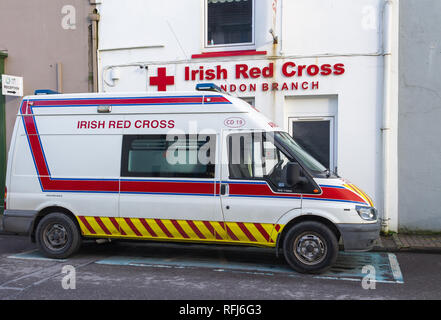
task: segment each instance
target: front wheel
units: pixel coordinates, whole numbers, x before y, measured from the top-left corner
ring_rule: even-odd
[[[60,213],[51,213],[44,217],[38,224],[36,231],[36,240],[39,248],[48,258],[62,259],[74,254],[79,248],[81,244],[81,235],[74,221],[67,215]]]
[[[297,224],[287,231],[283,244],[283,249],[285,258],[289,264],[295,271],[303,273],[321,273],[325,271],[333,265],[337,258],[338,252],[338,240],[334,233],[325,225],[321,223],[313,221],[306,221]]]

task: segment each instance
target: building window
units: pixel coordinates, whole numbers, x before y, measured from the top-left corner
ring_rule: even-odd
[[[207,135],[195,137],[186,135],[168,137],[167,135],[127,135],[123,137],[121,176],[126,177],[172,177],[195,178],[214,178],[215,164],[214,166],[215,139],[215,135]]]
[[[254,21],[253,14],[253,4],[254,0],[207,0],[207,34],[206,45],[209,46],[247,44],[251,44],[254,42],[253,21]]]

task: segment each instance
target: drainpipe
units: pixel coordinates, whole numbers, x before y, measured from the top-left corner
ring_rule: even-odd
[[[383,68],[383,103],[382,126],[381,130],[382,134],[382,172],[383,194],[383,214],[381,226],[383,232],[389,232],[390,210],[390,198],[389,191],[391,186],[390,175],[390,157],[389,153],[391,141],[391,123],[390,119],[391,115],[391,74],[392,70],[391,65],[391,50],[392,36],[391,32],[392,26],[392,8],[393,2],[390,0],[386,0],[383,9],[383,26],[382,43],[383,59],[384,63]]]
[[[98,13],[97,9],[94,9],[93,14],[92,12],[89,16],[89,20],[91,21],[92,27],[92,60],[93,82],[93,92],[98,92],[98,62],[97,58],[98,42],[98,23],[100,19],[100,15]]]
[[[57,82],[57,92],[62,93],[63,93],[63,78],[62,67],[62,63],[58,62],[60,63],[56,63]]]
[[[5,188],[6,166],[6,123],[5,98],[2,94],[0,89],[0,213],[2,216],[4,209],[4,192]],[[5,59],[7,58],[8,54],[0,51],[0,84],[1,82],[1,74],[4,74]]]

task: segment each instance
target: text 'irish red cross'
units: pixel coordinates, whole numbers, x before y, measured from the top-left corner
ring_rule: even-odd
[[[150,78],[150,85],[152,86],[156,85],[158,87],[157,91],[166,91],[166,86],[169,85],[174,85],[174,76],[167,76],[166,73],[166,67],[162,67],[157,69],[157,76],[151,77]]]

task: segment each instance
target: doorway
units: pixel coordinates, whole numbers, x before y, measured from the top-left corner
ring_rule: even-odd
[[[335,133],[334,117],[289,117],[290,129],[289,127],[290,133],[294,138],[298,144],[317,160],[324,166],[330,170],[335,172],[337,170],[335,158],[335,142],[334,131]]]

